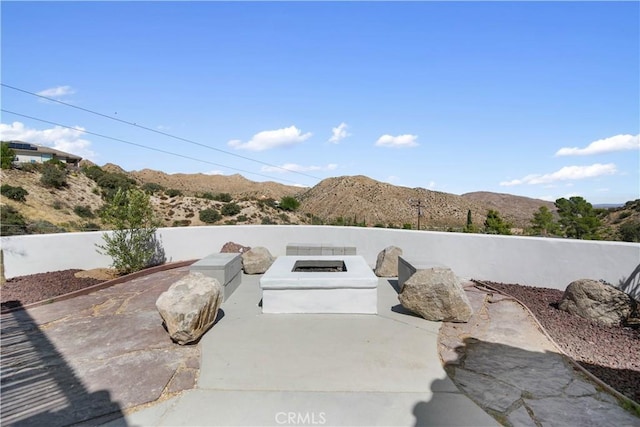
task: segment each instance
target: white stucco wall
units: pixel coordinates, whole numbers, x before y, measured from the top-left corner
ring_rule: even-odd
[[[158,231],[168,262],[201,258],[211,253],[218,252],[224,243],[231,241],[248,246],[264,246],[275,256],[284,255],[288,243],[323,243],[344,246],[356,246],[358,254],[363,256],[372,268],[379,252],[387,246],[394,245],[403,249],[404,254],[409,257],[448,265],[460,277],[563,289],[572,281],[581,278],[602,279],[616,285],[622,285],[637,297],[640,293],[640,244],[620,242],[606,242],[543,238],[402,230],[374,228],[318,226],[224,226],[164,228]],[[101,232],[1,237],[0,241],[4,254],[6,278],[28,274],[72,268],[85,269],[110,266],[110,258],[96,253],[95,244],[102,243]]]

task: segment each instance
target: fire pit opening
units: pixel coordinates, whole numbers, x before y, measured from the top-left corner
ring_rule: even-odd
[[[347,270],[345,263],[341,260],[297,260],[294,264],[292,272],[346,272]]]

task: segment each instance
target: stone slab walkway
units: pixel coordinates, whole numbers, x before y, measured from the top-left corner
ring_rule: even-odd
[[[477,288],[470,283],[464,288],[474,309],[474,315],[468,323],[445,323],[440,331],[439,349],[445,368],[455,384],[484,409],[504,425],[526,426],[640,426],[640,419],[623,409],[612,395],[601,389],[563,356],[541,331],[528,312],[517,302],[507,297]]]

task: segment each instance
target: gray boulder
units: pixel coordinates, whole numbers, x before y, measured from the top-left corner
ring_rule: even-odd
[[[273,263],[275,259],[265,247],[255,247],[242,254],[243,267],[245,274],[262,274],[266,272]]]
[[[467,322],[473,314],[473,310],[460,282],[451,269],[439,267],[417,270],[404,284],[403,288],[398,297],[402,306],[428,320],[436,321]]]
[[[376,266],[374,271],[377,277],[398,277],[398,256],[402,255],[403,253],[402,249],[398,247],[394,246],[389,246],[379,253],[377,257]]]
[[[190,272],[188,275],[171,285],[168,290],[161,294],[156,302],[156,306],[163,320],[172,339],[182,345],[195,341],[203,335],[214,323],[220,306],[223,300],[224,292],[218,280],[204,275],[198,272]]]
[[[575,315],[609,326],[614,326],[619,325],[627,319],[633,311],[635,304],[634,300],[626,293],[610,285],[595,280],[587,279],[580,279],[569,284],[565,291],[559,306],[559,308]]]

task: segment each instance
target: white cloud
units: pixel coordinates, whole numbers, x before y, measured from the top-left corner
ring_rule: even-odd
[[[213,171],[204,172],[205,175],[224,175],[224,172],[219,170],[211,170]]]
[[[310,132],[302,134],[301,130],[293,126],[289,126],[291,127],[274,130],[263,131],[254,135],[251,140],[245,143],[238,139],[230,140],[228,143],[229,146],[237,149],[244,149],[252,151],[262,151],[273,148],[294,145],[302,142],[309,138],[312,134]]]
[[[432,189],[436,187],[436,182],[434,181],[430,181],[427,188]]]
[[[407,134],[397,136],[393,136],[385,134],[376,141],[375,146],[390,147],[400,148],[409,147],[414,147],[420,145],[415,141],[418,137],[417,135],[413,135]]]
[[[325,166],[305,166],[292,163],[286,163],[279,167],[273,166],[263,166],[261,169],[262,172],[279,173],[286,173],[287,171],[296,172],[323,171],[335,170],[339,166],[336,164],[329,164]]]
[[[351,134],[347,132],[348,125],[343,122],[337,127],[332,128],[332,135],[328,142],[334,143],[336,144],[343,139],[349,136],[351,136]]]
[[[400,182],[400,178],[398,176],[392,175],[388,177],[387,177],[386,181],[392,184]]]
[[[615,164],[612,163],[604,164],[597,163],[589,166],[566,166],[555,172],[547,174],[531,174],[519,179],[500,182],[500,186],[512,186],[526,184],[547,184],[558,181],[573,180],[577,180],[615,174],[617,171]]]
[[[95,159],[95,153],[90,149],[91,141],[82,138],[84,129],[77,126],[73,129],[56,126],[53,128],[42,130],[33,129],[26,127],[22,122],[14,122],[11,124],[0,123],[0,138],[3,140],[16,140],[46,146],[72,154],[80,156],[86,159]]]
[[[70,95],[74,94],[75,90],[69,86],[56,86],[58,87],[49,88],[36,93],[42,96],[52,98],[56,98],[56,99]]]
[[[562,148],[555,153],[556,156],[586,155],[599,154],[618,151],[635,150],[640,148],[640,135],[622,134],[603,139],[597,140],[591,143],[586,148],[568,147]]]

